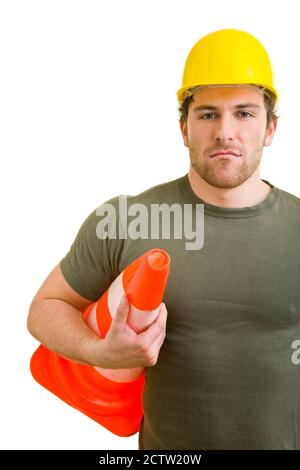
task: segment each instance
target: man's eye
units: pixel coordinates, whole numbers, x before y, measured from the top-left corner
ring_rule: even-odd
[[[201,116],[199,116],[199,119],[203,119],[206,120],[207,116],[215,116],[215,114],[213,113],[207,113]]]
[[[242,111],[238,114],[246,115],[248,116],[242,116],[245,117],[251,116],[249,117],[253,116],[251,114],[247,112]]]

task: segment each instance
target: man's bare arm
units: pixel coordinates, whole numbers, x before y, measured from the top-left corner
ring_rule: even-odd
[[[84,364],[93,365],[104,368],[122,368],[151,366],[156,363],[160,348],[165,338],[167,311],[163,303],[159,315],[153,324],[148,327],[143,333],[137,334],[126,324],[129,311],[128,301],[121,302],[111,326],[110,330],[105,339],[99,338],[86,324],[82,316],[82,312],[92,301],[81,296],[71,288],[64,278],[59,265],[57,265],[46,279],[36,294],[30,306],[27,324],[29,332],[39,341],[49,348],[67,359]]]

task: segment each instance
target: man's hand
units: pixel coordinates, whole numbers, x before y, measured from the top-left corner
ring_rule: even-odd
[[[160,350],[166,335],[166,330],[167,310],[164,303],[161,305],[158,316],[152,324],[144,331],[138,334],[127,324],[128,315],[131,307],[125,294],[121,300],[111,324],[110,328],[105,338],[97,342],[102,344],[97,355],[97,345],[93,346],[93,365],[104,368],[113,369],[125,368],[146,367],[152,366],[156,364]]]

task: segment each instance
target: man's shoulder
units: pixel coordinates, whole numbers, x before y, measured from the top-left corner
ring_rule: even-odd
[[[281,198],[284,202],[288,203],[296,207],[298,207],[299,210],[300,208],[300,198],[296,196],[296,195],[289,192],[280,188],[278,188],[279,192],[280,192]]]
[[[119,206],[121,199],[126,200],[131,204],[138,203],[143,204],[158,202],[168,202],[168,200],[172,200],[180,197],[180,189],[182,186],[183,181],[186,175],[185,175],[178,178],[161,183],[150,187],[146,189],[141,192],[134,195],[130,194],[114,196],[114,197],[106,201],[105,200],[105,204],[111,204],[115,206]]]
[[[146,199],[150,198],[150,200],[152,196],[163,195],[163,196],[167,193],[172,193],[173,191],[177,191],[182,182],[185,177],[186,176],[181,176],[181,177],[158,184],[149,188],[134,196],[130,196],[133,197],[138,198],[142,200],[143,199],[147,200]]]

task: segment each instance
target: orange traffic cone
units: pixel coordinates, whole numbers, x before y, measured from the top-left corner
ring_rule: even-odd
[[[41,344],[31,358],[30,366],[31,372],[36,381],[67,403],[85,414],[115,434],[121,436],[129,436],[137,432],[143,415],[142,400],[145,368],[117,369],[105,369],[81,364],[70,361],[49,350]],[[126,294],[130,304],[130,310],[128,318],[128,325],[138,333],[142,331],[154,321],[158,314],[163,297],[169,272],[170,262],[169,256],[163,249],[151,249],[135,260],[121,272],[96,303],[89,305],[83,314],[85,321],[99,336],[105,337],[110,327],[113,316],[114,317],[122,295]]]

